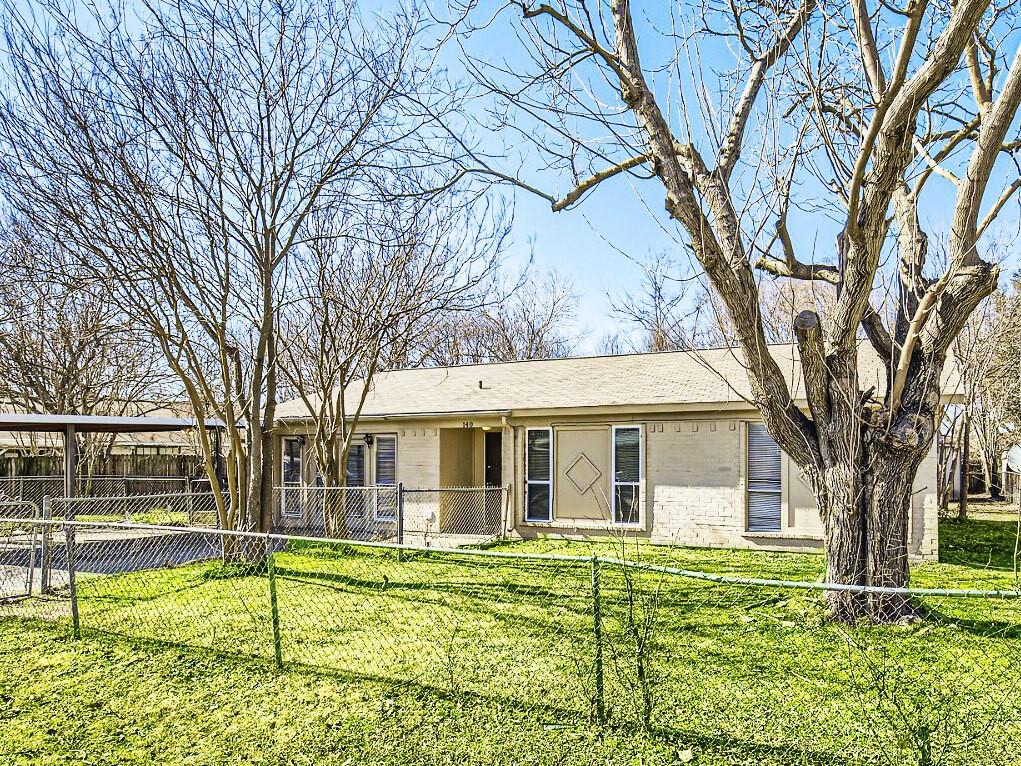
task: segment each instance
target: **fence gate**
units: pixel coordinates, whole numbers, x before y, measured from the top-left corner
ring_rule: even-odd
[[[38,577],[38,558],[41,548],[40,529],[31,522],[39,517],[39,508],[32,502],[11,501],[0,503],[0,602],[31,596]]]

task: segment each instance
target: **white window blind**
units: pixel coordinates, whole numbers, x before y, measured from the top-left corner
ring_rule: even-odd
[[[397,441],[395,436],[376,436],[374,449],[375,455],[375,470],[374,483],[379,487],[396,487],[397,479],[396,473]],[[397,494],[395,490],[376,489],[375,493],[376,501],[376,514],[378,518],[390,519],[397,517]]]
[[[750,423],[748,427],[747,463],[748,469],[748,515],[747,522],[749,531],[779,531],[781,527],[781,450],[762,424]]]
[[[552,517],[552,462],[553,458],[552,439],[552,428],[526,429],[526,521],[550,521]]]
[[[396,438],[392,436],[377,436],[375,440],[375,484],[381,486],[396,486]]]
[[[639,427],[613,427],[613,520],[615,524],[628,525],[638,524],[640,520],[640,503],[639,490],[641,478],[641,431]]]

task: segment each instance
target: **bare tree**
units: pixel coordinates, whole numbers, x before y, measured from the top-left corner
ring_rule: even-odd
[[[999,496],[1000,455],[1010,444],[1021,415],[1018,405],[1021,398],[1021,301],[1015,284],[1013,289],[995,292],[974,312],[955,341],[952,349],[961,373],[961,389],[965,402],[957,420],[958,461],[967,467],[971,456],[965,453],[965,444],[973,442],[982,469],[985,488],[994,499]],[[962,486],[961,515],[966,515],[966,486]]]
[[[423,75],[410,54],[416,38],[416,19],[398,14],[369,30],[350,0],[278,3],[267,0],[143,0],[136,18],[113,2],[74,9],[55,1],[40,5],[30,20],[9,4],[4,17],[12,74],[0,120],[0,178],[7,201],[25,217],[83,255],[80,266],[98,278],[109,273],[112,298],[153,336],[183,385],[200,423],[199,434],[210,479],[215,479],[212,438],[200,421],[214,415],[227,423],[226,493],[212,480],[223,527],[268,530],[272,511],[272,443],[278,387],[278,321],[287,262],[306,244],[308,222],[342,195],[349,205],[361,194],[369,195],[400,147],[405,167],[426,166],[430,158],[410,142],[423,121],[401,107]]]
[[[110,302],[106,285],[75,279],[74,269],[52,241],[20,224],[11,222],[0,235],[0,302],[6,309],[0,320],[0,396],[5,406],[39,414],[108,415],[137,415],[164,406],[177,397],[171,383],[172,377],[154,343]],[[110,451],[116,435],[91,434],[80,436],[80,449],[86,469]],[[60,274],[46,274],[43,264],[61,264]]]
[[[292,266],[281,331],[281,369],[286,383],[305,404],[314,427],[310,443],[323,484],[342,487],[352,438],[376,372],[388,365],[395,353],[401,354],[413,330],[451,313],[477,309],[499,259],[508,225],[501,210],[474,213],[457,194],[445,200],[429,199],[425,203],[415,200],[402,208],[394,202],[386,203],[384,211],[361,210],[355,223],[347,216],[328,215],[315,228],[318,234]],[[327,515],[327,531],[341,535],[342,516]]]
[[[698,332],[701,285],[696,281],[678,281],[675,276],[679,270],[677,263],[664,252],[652,257],[642,268],[642,277],[638,291],[608,296],[613,316],[636,335],[629,344],[632,350],[653,352],[691,349],[700,344],[695,338]],[[700,294],[692,301],[692,294],[696,292]]]
[[[425,335],[419,363],[437,365],[479,364],[494,362],[569,357],[581,339],[575,325],[577,314],[577,297],[570,282],[557,272],[551,270],[540,280],[529,277],[510,289],[494,286],[486,305],[475,311],[455,313],[439,316]]]
[[[1016,9],[973,0],[944,4],[913,1],[902,8],[856,0],[843,5],[719,2],[673,5],[638,15],[629,0],[513,0],[502,6],[522,43],[521,59],[493,66],[471,51],[476,39],[499,27],[491,10],[468,1],[455,7],[454,35],[477,82],[496,98],[495,127],[530,147],[513,172],[494,166],[493,153],[464,152],[464,170],[512,181],[547,200],[555,212],[574,208],[604,183],[625,176],[659,183],[666,208],[723,307],[750,381],[752,399],[772,435],[812,481],[824,528],[829,582],[902,587],[908,580],[907,530],[913,479],[936,434],[941,374],[949,348],[974,307],[997,285],[998,269],[981,255],[980,239],[1021,184],[1009,168],[993,169],[1021,145],[1009,137],[1021,99],[1021,54],[1012,43]],[[827,282],[835,286],[834,305],[824,324],[816,311],[805,310],[793,322],[809,411],[796,406],[787,377],[770,352],[755,268],[784,279]],[[829,594],[834,619],[890,621],[916,617],[914,605],[899,595],[846,592]],[[934,275],[919,211],[928,198],[938,198],[950,221],[947,268]],[[797,227],[822,214],[834,221],[835,242],[823,262],[808,261]],[[863,390],[859,382],[859,331],[865,334],[889,373],[885,393]],[[871,303],[873,293],[889,286],[890,325]],[[568,179],[569,190],[558,194],[542,188],[557,169]]]

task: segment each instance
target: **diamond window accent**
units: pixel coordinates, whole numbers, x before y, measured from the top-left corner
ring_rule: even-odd
[[[602,474],[589,458],[582,452],[565,472],[565,476],[570,480],[581,494],[588,492],[597,481],[601,478]]]

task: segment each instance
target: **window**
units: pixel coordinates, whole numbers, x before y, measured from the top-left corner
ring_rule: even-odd
[[[282,441],[282,457],[281,472],[282,476],[281,503],[281,514],[299,517],[302,513],[301,489],[295,489],[302,486],[302,439],[298,437],[284,437]]]
[[[375,482],[377,486],[376,495],[376,517],[389,519],[397,517],[397,495],[395,490],[381,489],[391,487],[396,488],[396,436],[375,436]]]
[[[345,485],[348,486],[360,487],[365,485],[365,469],[364,444],[352,444],[349,448],[346,465],[345,480]]]
[[[526,432],[526,480],[525,515],[526,521],[552,521],[552,428],[528,428]]]
[[[640,523],[641,440],[641,428],[637,426],[613,426],[612,470],[613,482],[613,523],[621,525],[636,525]]]
[[[300,486],[302,479],[302,445],[300,437],[285,437],[283,441],[282,460],[282,482],[284,486]]]
[[[768,433],[763,425],[758,423],[749,423],[747,428],[748,440],[748,493],[748,515],[747,520],[748,530],[754,532],[768,532],[779,531],[781,527],[781,449]]]
[[[366,484],[365,469],[365,454],[366,446],[362,443],[354,443],[349,446],[345,472],[345,487],[363,488]],[[365,517],[368,503],[367,493],[371,490],[355,489],[353,490],[342,490],[345,510],[349,516],[358,517]]]

